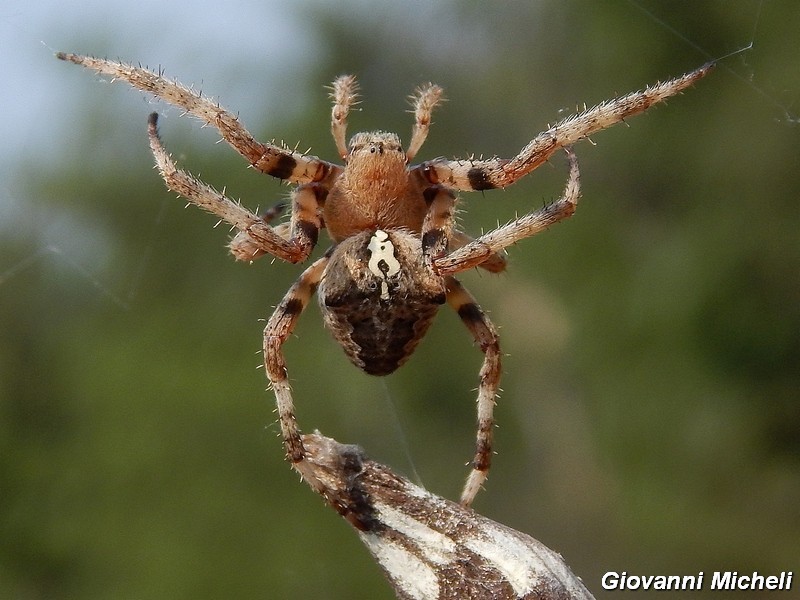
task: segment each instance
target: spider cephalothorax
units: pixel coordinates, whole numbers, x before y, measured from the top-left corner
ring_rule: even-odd
[[[427,136],[433,109],[441,101],[442,89],[432,83],[418,88],[412,98],[415,120],[409,146],[404,150],[397,134],[381,132],[356,134],[345,144],[347,116],[357,97],[355,77],[347,75],[334,80],[331,129],[343,166],[279,146],[256,141],[234,115],[199,94],[146,69],[103,59],[60,53],[56,56],[126,81],[177,106],[217,128],[226,141],[260,172],[297,184],[292,194],[290,223],[272,227],[269,223],[278,210],[258,216],[177,167],[159,141],[156,114],[149,121],[150,146],[167,187],[221,218],[238,230],[229,247],[237,259],[250,261],[266,254],[294,263],[306,260],[316,245],[320,228],[326,228],[334,245],[303,272],[270,318],[264,330],[264,364],[276,397],[284,445],[291,463],[316,489],[320,487],[306,461],[303,440],[296,423],[294,408],[281,347],[316,290],[325,322],[352,362],[369,374],[388,375],[407,360],[427,330],[439,306],[446,303],[456,311],[485,355],[479,378],[476,452],[460,501],[470,505],[486,477],[492,454],[493,410],[499,382],[500,352],[496,330],[476,302],[452,275],[477,266],[496,273],[505,269],[504,248],[573,214],[579,195],[579,172],[570,145],[682,91],[712,70],[709,64],[685,75],[606,102],[563,120],[538,135],[513,158],[449,160],[440,158],[415,165],[411,163]],[[486,190],[510,185],[545,162],[559,149],[567,150],[570,176],[560,199],[473,239],[455,227],[456,191]]]
[[[382,132],[356,133],[351,140],[343,171],[331,188],[323,208],[324,222],[331,238],[336,242],[362,231],[380,228],[388,229],[405,228],[419,233],[428,209],[420,182],[408,172],[406,155],[396,134]]]

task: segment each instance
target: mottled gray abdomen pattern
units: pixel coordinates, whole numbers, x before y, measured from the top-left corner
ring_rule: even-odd
[[[439,307],[446,299],[444,280],[423,267],[420,238],[403,230],[387,231],[389,247],[401,269],[394,273],[369,268],[375,232],[367,231],[347,239],[335,248],[318,291],[319,300],[325,323],[350,359],[355,365],[372,375],[386,375],[393,372],[409,358],[429,327]]]

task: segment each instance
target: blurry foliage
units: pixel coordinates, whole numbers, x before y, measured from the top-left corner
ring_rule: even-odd
[[[476,508],[559,549],[597,595],[602,572],[692,573],[717,569],[778,571],[796,569],[800,548],[800,173],[797,125],[782,112],[783,88],[798,94],[797,7],[788,0],[764,4],[755,49],[725,61],[715,74],[679,99],[579,147],[585,194],[575,219],[510,250],[510,273],[497,277],[472,272],[461,277],[500,327],[506,358],[495,467]],[[64,64],[86,107],[57,164],[20,163],[15,170],[31,217],[0,242],[1,270],[28,265],[0,284],[0,594],[17,598],[390,597],[388,588],[353,534],[298,482],[284,462],[263,371],[257,371],[261,324],[301,270],[285,264],[236,265],[225,255],[226,232],[208,216],[170,197],[153,171],[144,133],[145,103],[126,110],[114,103],[137,93],[93,85],[93,75]],[[304,6],[321,49],[312,71],[291,74],[308,98],[281,97],[276,106],[303,103],[309,110],[290,121],[275,113],[257,137],[299,139],[323,157],[334,157],[322,84],[343,71],[358,74],[364,95],[363,110],[351,115],[351,130],[382,128],[408,134],[410,122],[403,99],[421,80],[442,83],[449,95],[420,157],[477,153],[511,155],[541,129],[574,109],[691,69],[707,59],[667,28],[720,56],[748,43],[758,3],[733,11],[729,3],[672,3],[661,25],[628,3],[492,4],[449,1],[417,12],[386,3],[383,11]],[[355,370],[325,332],[312,305],[285,349],[302,427],[363,445],[371,455],[420,478],[435,492],[456,497],[473,444],[473,395],[481,356],[457,319],[445,310],[411,362],[384,383]],[[164,141],[184,166],[252,206],[267,206],[287,189],[247,169],[236,155],[164,106]],[[559,157],[510,190],[464,196],[462,222],[474,234],[558,195],[567,172]],[[257,78],[259,57],[247,57],[248,86],[256,96],[280,84]],[[69,247],[47,248],[47,231],[55,226],[75,233]]]

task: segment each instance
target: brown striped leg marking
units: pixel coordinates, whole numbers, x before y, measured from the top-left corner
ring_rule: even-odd
[[[433,186],[425,190],[424,195],[428,208],[422,227],[421,233],[423,258],[427,266],[432,267],[434,259],[446,254],[449,240],[454,224],[454,214],[456,199],[453,192],[441,186]]]
[[[305,460],[305,451],[297,424],[284,356],[281,351],[281,347],[293,330],[298,318],[310,301],[321,279],[328,261],[327,255],[316,261],[304,271],[285,296],[268,321],[264,331],[263,344],[264,362],[267,375],[276,397],[278,417],[286,454],[292,465],[309,483],[313,487],[317,487],[315,479]]]
[[[494,189],[507,187],[532,171],[546,161],[558,150],[569,146],[599,131],[621,122],[687,89],[711,71],[714,65],[710,63],[684,75],[608,101],[565,119],[541,133],[510,159],[498,158],[486,159],[450,160],[442,158],[423,163],[415,168],[432,184],[442,184],[454,189],[465,191]]]
[[[313,249],[320,225],[320,220],[317,212],[321,186],[310,184],[301,186],[294,192],[292,209],[293,221],[290,239],[283,237],[264,220],[242,206],[185,171],[178,168],[162,144],[158,134],[157,113],[152,113],[148,120],[148,132],[152,151],[158,168],[167,187],[196,205],[216,215],[248,236],[247,243],[240,241],[230,247],[232,252],[239,260],[253,260],[260,253],[268,253],[288,262],[296,263],[305,260]]]
[[[241,123],[238,117],[221,107],[216,101],[178,83],[165,78],[163,72],[154,72],[144,68],[111,60],[68,53],[58,52],[57,58],[80,65],[117,80],[124,80],[134,87],[151,94],[183,110],[217,129],[225,141],[259,171],[281,179],[286,179],[294,183],[304,183],[320,181],[337,172],[342,168],[310,155],[306,155],[272,144],[258,142]]]
[[[494,420],[493,415],[501,371],[501,360],[498,336],[494,326],[486,316],[468,291],[454,278],[448,277],[446,281],[447,289],[447,302],[458,314],[484,353],[484,360],[480,372],[480,381],[477,400],[477,426],[476,449],[472,467],[461,496],[461,504],[467,507],[471,504],[487,477],[491,461]]]
[[[580,196],[580,177],[577,160],[571,148],[564,149],[568,157],[570,168],[569,177],[562,196],[554,202],[495,229],[445,256],[434,259],[434,269],[441,275],[451,275],[480,265],[507,247],[525,238],[537,234],[574,213]]]

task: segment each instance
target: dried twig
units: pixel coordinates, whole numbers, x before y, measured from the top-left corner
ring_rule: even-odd
[[[593,596],[570,570],[559,555],[529,536],[486,518],[470,509],[432,494],[394,473],[387,467],[368,459],[360,447],[342,444],[316,433],[304,436],[307,458],[325,500],[356,529],[361,539],[385,572],[398,597],[404,600],[487,599],[592,600]]]

